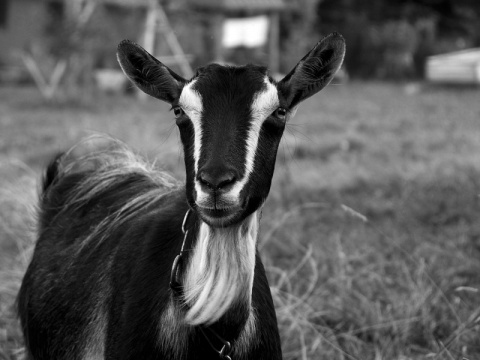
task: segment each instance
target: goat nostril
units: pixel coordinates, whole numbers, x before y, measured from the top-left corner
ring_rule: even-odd
[[[235,181],[236,180],[234,175],[229,173],[228,173],[224,176],[220,177],[219,182],[217,186],[218,188],[222,188],[234,183]]]
[[[209,188],[213,190],[219,190],[226,187],[231,184],[233,184],[236,180],[235,174],[232,172],[223,172],[217,175],[213,175],[209,172],[205,171],[201,171],[197,177],[199,182]]]
[[[211,177],[205,172],[200,172],[198,176],[197,175],[197,180],[203,185],[207,186],[207,187],[211,188],[213,187],[212,183],[213,181]]]

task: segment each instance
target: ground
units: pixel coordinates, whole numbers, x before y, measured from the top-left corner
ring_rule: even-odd
[[[480,359],[480,89],[351,82],[340,85],[332,85],[300,107],[294,120],[289,124],[279,152],[271,193],[264,209],[259,247],[268,271],[280,326],[285,359],[365,360]],[[183,162],[178,134],[168,105],[152,100],[144,102],[132,96],[95,95],[88,105],[78,103],[44,104],[33,88],[0,88],[0,311],[0,359],[22,359],[22,340],[13,311],[13,303],[32,248],[35,226],[35,207],[42,169],[51,157],[91,132],[105,132],[119,138],[179,178],[183,177]]]

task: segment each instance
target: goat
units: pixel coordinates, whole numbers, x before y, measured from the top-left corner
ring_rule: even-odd
[[[335,33],[324,38],[280,81],[273,80],[264,67],[254,65],[230,66],[212,64],[198,69],[192,79],[185,80],[133,42],[125,40],[119,44],[117,56],[123,71],[136,86],[149,95],[171,104],[184,151],[186,182],[181,184],[142,160],[119,142],[110,140],[88,152],[89,141],[57,156],[47,167],[39,207],[39,233],[33,257],[24,277],[18,296],[18,310],[29,360],[146,359],[282,359],[282,354],[276,315],[265,271],[256,248],[261,210],[270,189],[278,146],[286,124],[294,114],[300,102],[318,92],[329,83],[343,61],[345,46],[343,37]]]

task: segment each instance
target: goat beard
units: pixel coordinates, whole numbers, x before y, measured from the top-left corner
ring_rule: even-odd
[[[251,303],[255,264],[256,246],[259,223],[259,212],[255,212],[239,224],[226,228],[213,228],[204,223],[200,225],[197,240],[184,279],[184,297],[186,305],[185,323],[193,326],[213,324],[226,314],[229,309],[239,306],[251,310]]]

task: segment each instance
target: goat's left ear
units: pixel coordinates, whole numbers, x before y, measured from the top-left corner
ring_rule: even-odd
[[[318,92],[326,86],[331,81],[335,74],[342,64],[345,53],[345,40],[339,33],[332,33],[324,38],[316,44],[314,48],[308,52],[289,74],[284,77],[278,84],[278,89],[282,96],[286,99],[287,105],[290,109],[294,108],[302,101]]]
[[[124,40],[118,45],[117,54],[117,58],[123,71],[132,82],[140,89],[147,94],[171,104],[177,100],[186,81],[162,63],[140,46],[128,40]]]

